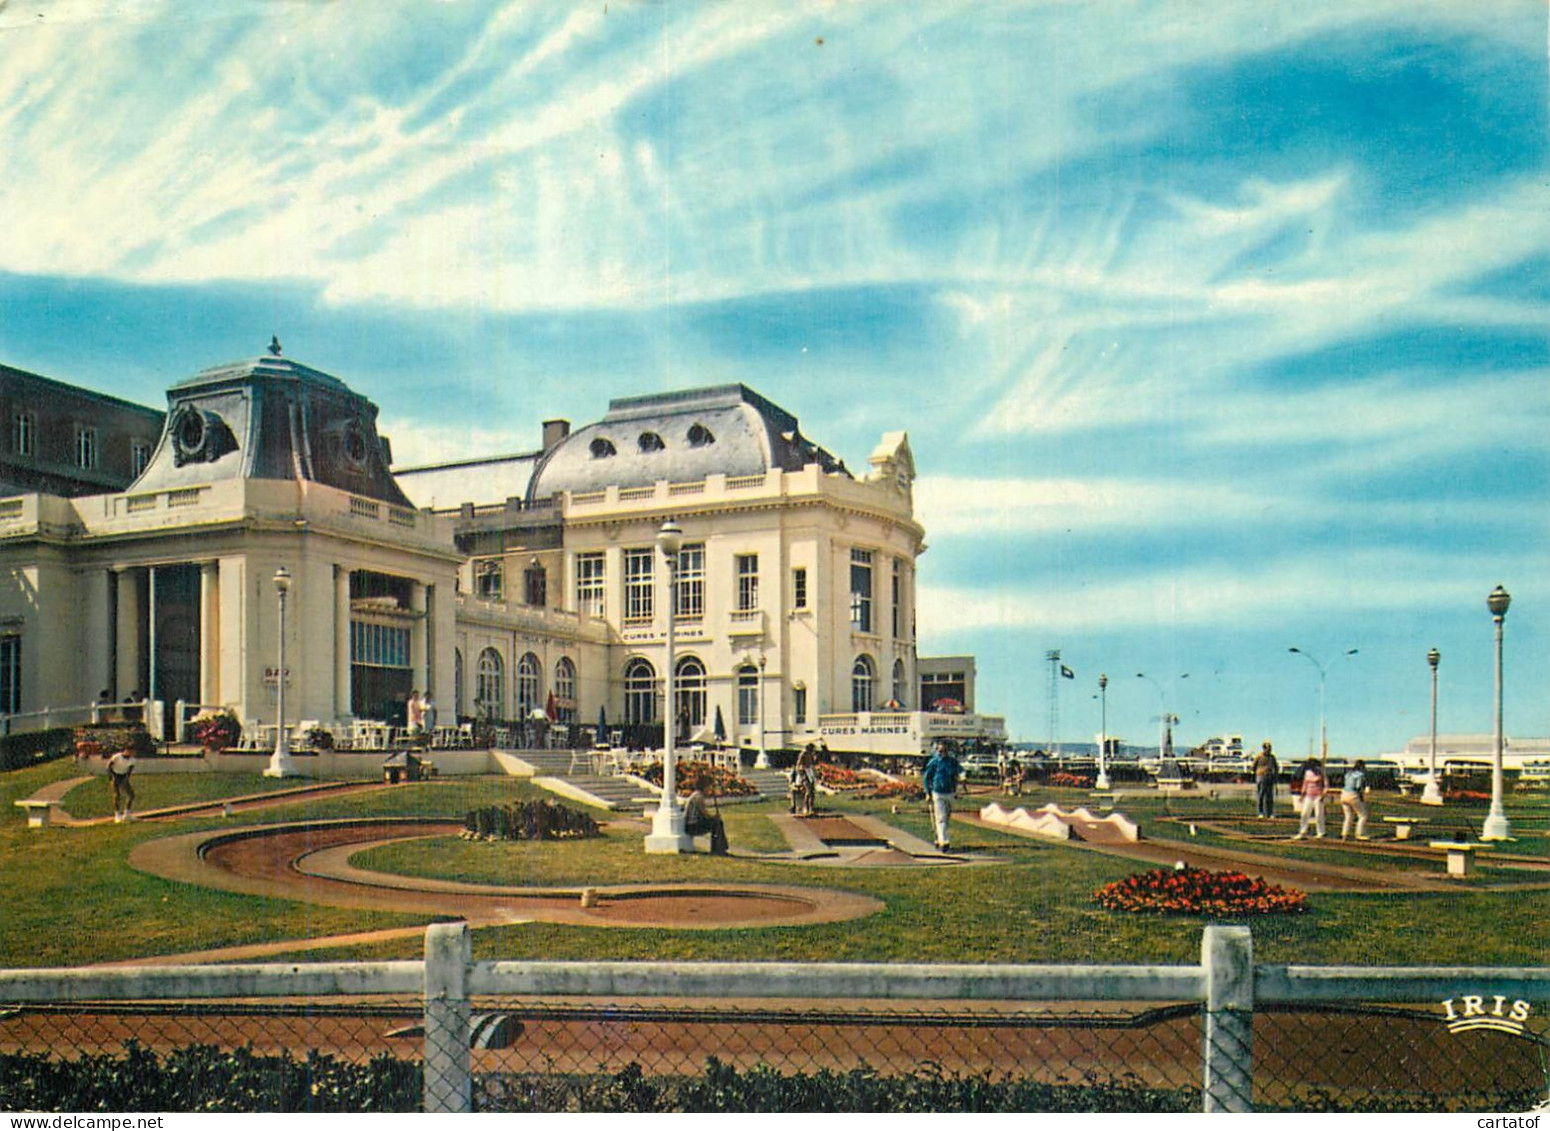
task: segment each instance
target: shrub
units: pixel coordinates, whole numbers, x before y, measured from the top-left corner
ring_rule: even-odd
[[[53,728],[46,730],[5,736],[0,739],[0,771],[18,769],[69,755],[75,750],[75,732],[70,728]]]
[[[323,751],[333,750],[335,745],[335,739],[332,732],[321,726],[310,728],[305,734],[304,740],[311,749]]]
[[[680,761],[677,765],[676,792],[683,796],[700,789],[706,796],[753,796],[758,790],[752,783],[731,771],[700,761]],[[631,766],[631,773],[659,787],[663,784],[663,770],[661,762],[643,766]]]
[[[1225,915],[1287,913],[1307,911],[1307,896],[1303,892],[1269,884],[1239,872],[1214,871],[1184,867],[1180,869],[1163,868],[1133,875],[1100,888],[1093,897],[1104,909],[1129,912]]]
[[[142,723],[105,722],[80,726],[74,729],[73,735],[77,755],[82,757],[98,754],[105,756],[128,749],[136,758],[150,756],[156,752],[155,742]]]
[[[242,733],[242,727],[236,716],[229,711],[201,712],[190,721],[188,731],[193,740],[209,751],[221,751],[236,745]]]
[[[552,840],[596,837],[602,834],[596,819],[586,813],[539,798],[523,803],[487,807],[471,811],[465,817],[465,838],[487,840]]]

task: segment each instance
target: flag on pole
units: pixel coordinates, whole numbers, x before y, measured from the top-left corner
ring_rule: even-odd
[[[1060,667],[1060,674],[1063,678],[1070,679],[1074,679],[1075,675],[1074,671],[1063,663]]]

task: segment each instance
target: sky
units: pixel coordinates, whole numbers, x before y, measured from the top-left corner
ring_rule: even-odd
[[[400,465],[538,447],[542,419],[597,420],[613,397],[741,380],[797,415],[805,433],[860,468],[884,431],[906,430],[920,471],[914,498],[930,547],[919,561],[920,652],[977,656],[980,710],[1006,714],[1012,737],[1043,743],[1052,735],[1049,650],[1075,674],[1058,682],[1058,738],[1091,741],[1106,717],[1109,734],[1155,743],[1162,711],[1178,713],[1181,744],[1231,732],[1299,756],[1314,748],[1323,703],[1332,755],[1391,752],[1429,727],[1429,647],[1439,648],[1439,729],[1491,730],[1494,641],[1485,596],[1501,583],[1515,598],[1504,627],[1506,732],[1550,734],[1547,488],[1550,456],[1550,195],[1547,191],[1547,10],[1543,0],[946,2],[600,2],[35,0],[0,6],[0,361],[152,405],[199,368],[260,354],[274,332],[289,356],[336,375],[377,403]]]

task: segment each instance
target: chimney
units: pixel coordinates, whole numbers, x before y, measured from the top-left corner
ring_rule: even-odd
[[[561,419],[543,421],[542,450],[547,453],[570,435],[570,421]]]

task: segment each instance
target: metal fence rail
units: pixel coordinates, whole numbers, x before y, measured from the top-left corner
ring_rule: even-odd
[[[472,962],[466,925],[440,923],[427,931],[425,960],[400,962],[0,971],[0,1097],[6,1096],[8,1057],[19,1057],[30,1082],[41,1064],[123,1053],[143,1059],[178,1054],[174,1102],[200,1106],[199,1081],[217,1055],[244,1058],[237,1068],[277,1106],[307,1106],[325,1086],[337,1104],[434,1111],[655,1109],[810,1110],[824,1103],[973,1109],[1344,1110],[1510,1109],[1546,1099],[1550,969],[1255,966],[1247,927],[1207,927],[1198,966]],[[93,1103],[78,1083],[65,1099],[13,1100],[9,1103]]]

